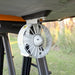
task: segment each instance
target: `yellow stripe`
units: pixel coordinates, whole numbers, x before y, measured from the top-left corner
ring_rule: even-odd
[[[16,44],[18,42],[16,41],[12,42],[10,42],[11,46],[13,44]]]

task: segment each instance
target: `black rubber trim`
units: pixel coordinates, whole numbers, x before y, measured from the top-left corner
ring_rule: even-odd
[[[0,24],[26,24],[26,22],[14,21],[1,21],[0,19]]]
[[[42,17],[44,17],[48,16],[48,14],[52,11],[50,10],[42,10],[44,11],[40,11],[32,14],[22,16],[22,18],[26,20],[31,19]]]
[[[9,33],[7,32],[12,33],[18,33],[21,28],[23,25],[11,24],[1,24],[0,27],[0,33]]]

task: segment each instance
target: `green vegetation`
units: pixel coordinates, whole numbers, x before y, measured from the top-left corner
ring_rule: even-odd
[[[59,0],[60,3],[66,3],[71,0]]]
[[[68,34],[68,33],[65,35],[64,31],[63,34],[58,34],[58,39],[56,43],[56,44],[60,49],[61,50],[65,53],[75,53],[75,34],[74,27],[71,33],[72,34]]]
[[[61,36],[62,42],[60,43],[59,41],[59,43],[62,48],[59,48],[55,46],[52,46],[52,48],[50,52],[48,53],[47,58],[48,67],[49,69],[52,73],[52,75],[75,75],[75,52],[72,52],[72,51],[69,53],[63,52],[63,50],[59,50],[63,48],[62,45],[64,44],[62,44],[64,39],[62,39],[62,38]],[[16,72],[16,75],[21,75],[22,63],[22,56],[20,55],[20,51],[17,44],[13,44],[11,45],[12,51],[12,55],[13,53],[14,59],[13,57]],[[30,75],[38,75],[38,71],[37,68],[36,68],[32,66],[31,69]],[[8,74],[8,70],[6,58],[5,56],[4,69],[4,75],[10,75]],[[15,41],[17,40],[14,34],[13,37],[11,34],[10,39],[12,41],[16,40]],[[68,50],[67,47],[70,48],[69,45],[65,45],[65,44],[63,45],[67,48],[65,49]],[[34,63],[36,63],[36,60],[34,59],[31,61]],[[74,45],[72,47],[75,45],[71,44]]]

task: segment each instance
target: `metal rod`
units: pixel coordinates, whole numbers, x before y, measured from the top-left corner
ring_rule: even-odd
[[[45,57],[37,59],[36,60],[38,68],[39,75],[49,75],[47,64],[46,59]]]
[[[36,64],[31,63],[31,65],[37,68],[38,68]]]
[[[23,57],[23,62],[22,71],[22,75],[29,75],[30,74],[31,62],[32,59],[29,57]]]
[[[36,64],[32,63],[30,64],[36,68],[38,68]],[[51,71],[47,71],[50,73],[48,74],[52,74]]]
[[[4,57],[4,50],[2,38],[0,35],[0,75],[3,75],[3,69]]]
[[[9,72],[9,75],[16,75],[14,65],[13,61],[12,56],[11,50],[8,37],[8,34],[4,33],[3,35],[2,33],[2,36],[4,48],[6,52],[7,59]]]

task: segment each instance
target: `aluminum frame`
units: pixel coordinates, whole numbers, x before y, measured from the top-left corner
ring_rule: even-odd
[[[48,68],[46,60],[46,57],[44,57],[42,58],[36,59],[37,64],[38,68],[39,75],[49,75]]]
[[[7,33],[3,33],[2,35],[1,33],[2,37],[4,48],[6,52],[7,61],[8,63],[9,75],[16,75],[16,74],[13,61],[11,50],[9,42],[8,35]]]

